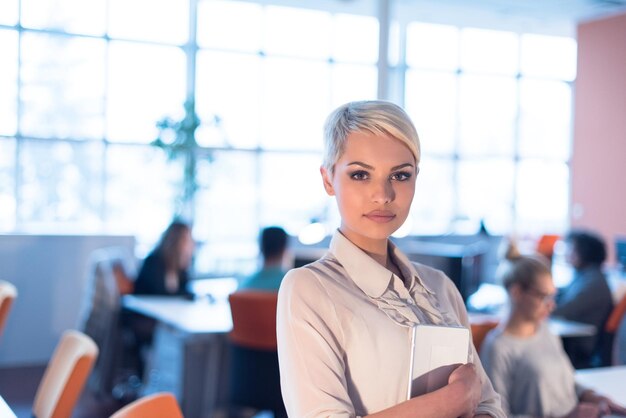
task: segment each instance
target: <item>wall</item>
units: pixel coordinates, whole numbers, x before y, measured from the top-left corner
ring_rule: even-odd
[[[87,281],[90,254],[96,249],[111,246],[120,246],[128,250],[129,254],[134,254],[135,239],[130,236],[68,236],[46,235],[0,235],[0,280],[9,281],[17,287],[18,295],[7,320],[6,327],[0,341],[0,366],[10,366],[47,363],[63,331],[77,326],[80,308]]]
[[[578,27],[578,71],[575,90],[574,129],[573,156],[571,162],[571,200],[570,221],[572,226],[593,228],[605,236],[610,252],[610,262],[614,262],[614,238],[618,235],[626,236],[626,13],[598,20],[581,23]]]

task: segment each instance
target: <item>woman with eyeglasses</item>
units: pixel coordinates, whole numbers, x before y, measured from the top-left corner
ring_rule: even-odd
[[[277,335],[282,394],[289,417],[323,418],[388,417],[455,418],[487,417],[504,418],[499,400],[483,370],[473,347],[467,347],[471,362],[456,367],[442,388],[406,400],[409,379],[412,325],[421,324],[470,327],[462,298],[451,280],[440,271],[412,262],[388,239],[407,219],[414,195],[420,157],[420,143],[414,126],[405,111],[395,104],[383,101],[364,101],[344,104],[329,115],[325,128],[325,155],[321,170],[323,185],[328,194],[335,197],[342,220],[331,241],[328,253],[319,260],[303,267],[291,270],[282,281],[278,297]]]
[[[626,410],[609,399],[575,383],[574,369],[562,346],[561,340],[549,331],[546,320],[554,308],[556,291],[552,278],[548,260],[539,255],[522,256],[513,243],[509,243],[503,263],[499,266],[498,275],[509,295],[509,314],[505,321],[487,335],[481,349],[480,357],[496,391],[501,395],[503,408],[509,417],[543,417],[594,418],[607,414],[626,415]]]

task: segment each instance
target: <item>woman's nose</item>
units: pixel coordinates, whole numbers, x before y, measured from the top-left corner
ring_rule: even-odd
[[[389,203],[395,199],[395,192],[392,185],[390,181],[384,180],[385,181],[374,182],[372,185],[373,188],[372,193],[372,200],[377,203],[382,204]]]

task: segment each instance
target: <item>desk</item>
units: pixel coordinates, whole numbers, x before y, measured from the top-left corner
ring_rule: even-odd
[[[614,401],[622,405],[626,405],[626,375],[626,366],[615,366],[590,369],[584,369],[576,371],[575,376],[577,382],[598,392],[608,397]]]
[[[1,396],[0,397],[0,417],[5,418],[17,418],[15,414]]]
[[[548,324],[549,328],[552,333],[562,338],[575,337],[586,337],[595,335],[597,331],[595,326],[578,322],[557,318],[548,318]],[[493,323],[499,322],[502,318],[498,315],[478,313],[473,313],[468,313],[470,324]]]
[[[127,295],[122,298],[124,308],[158,320],[154,338],[152,355],[148,362],[144,379],[143,395],[166,391],[174,393],[180,403],[184,415],[188,417],[214,416],[218,406],[224,403],[227,397],[227,364],[225,360],[226,352],[226,335],[232,328],[232,321],[229,304],[225,301],[209,304],[205,300],[191,301],[174,297],[144,296]]]

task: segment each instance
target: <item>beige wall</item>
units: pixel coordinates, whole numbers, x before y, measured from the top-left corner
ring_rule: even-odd
[[[570,220],[572,226],[594,228],[605,237],[610,250],[610,263],[614,261],[613,244],[616,235],[626,236],[626,13],[598,20],[583,23],[578,26],[578,71],[574,99],[574,133],[573,154],[571,162],[571,199]]]

